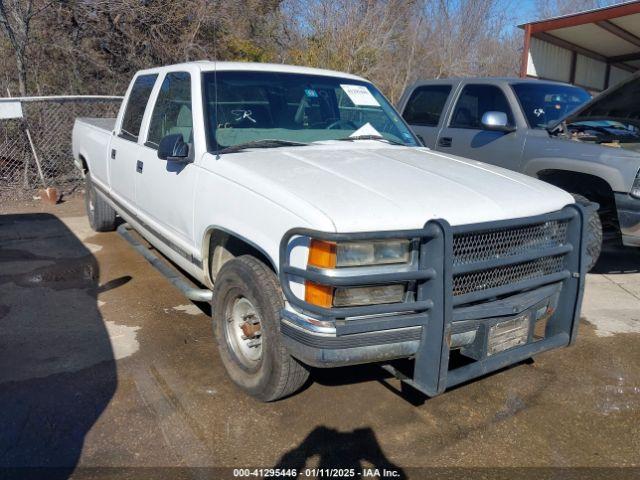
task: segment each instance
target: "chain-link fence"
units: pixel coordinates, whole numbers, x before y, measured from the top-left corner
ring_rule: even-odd
[[[19,199],[32,196],[35,190],[44,187],[55,187],[62,193],[68,194],[80,184],[81,177],[74,165],[71,146],[72,128],[76,117],[115,117],[121,103],[121,97],[85,96],[61,96],[57,97],[0,98],[0,200]]]

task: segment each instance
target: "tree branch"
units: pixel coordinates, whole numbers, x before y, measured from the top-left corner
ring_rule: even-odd
[[[34,17],[38,15],[47,9],[55,3],[55,1],[50,1],[34,12],[30,13],[27,17],[28,20],[30,20]]]

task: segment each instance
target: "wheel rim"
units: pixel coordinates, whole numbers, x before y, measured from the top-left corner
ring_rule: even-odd
[[[260,362],[262,355],[262,339],[261,318],[253,304],[245,297],[238,297],[230,305],[226,318],[225,327],[225,331],[228,343],[239,361],[246,367],[254,367]]]

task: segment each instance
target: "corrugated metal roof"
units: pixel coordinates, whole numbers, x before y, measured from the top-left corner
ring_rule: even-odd
[[[626,78],[640,68],[640,1],[634,1],[536,21],[520,25],[525,31],[525,51],[523,56],[521,74],[531,76],[569,82],[595,90],[602,90]]]
[[[631,1],[618,3],[614,5],[585,10],[578,12],[550,17],[545,19],[541,19],[535,20],[518,25],[519,28],[524,28],[526,25],[531,24],[546,22],[552,20],[571,18],[596,12],[604,12],[612,9],[618,7],[629,5],[637,4],[639,2],[636,0]]]

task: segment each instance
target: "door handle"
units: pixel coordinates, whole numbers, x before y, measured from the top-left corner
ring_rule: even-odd
[[[137,173],[142,173],[143,171],[143,162],[139,160],[138,160],[136,164],[136,169]]]
[[[111,159],[115,159],[116,157],[116,153],[117,153],[115,149],[112,149],[111,152]]]
[[[451,147],[452,145],[452,138],[450,137],[440,137],[438,141],[438,145],[441,147]]]

